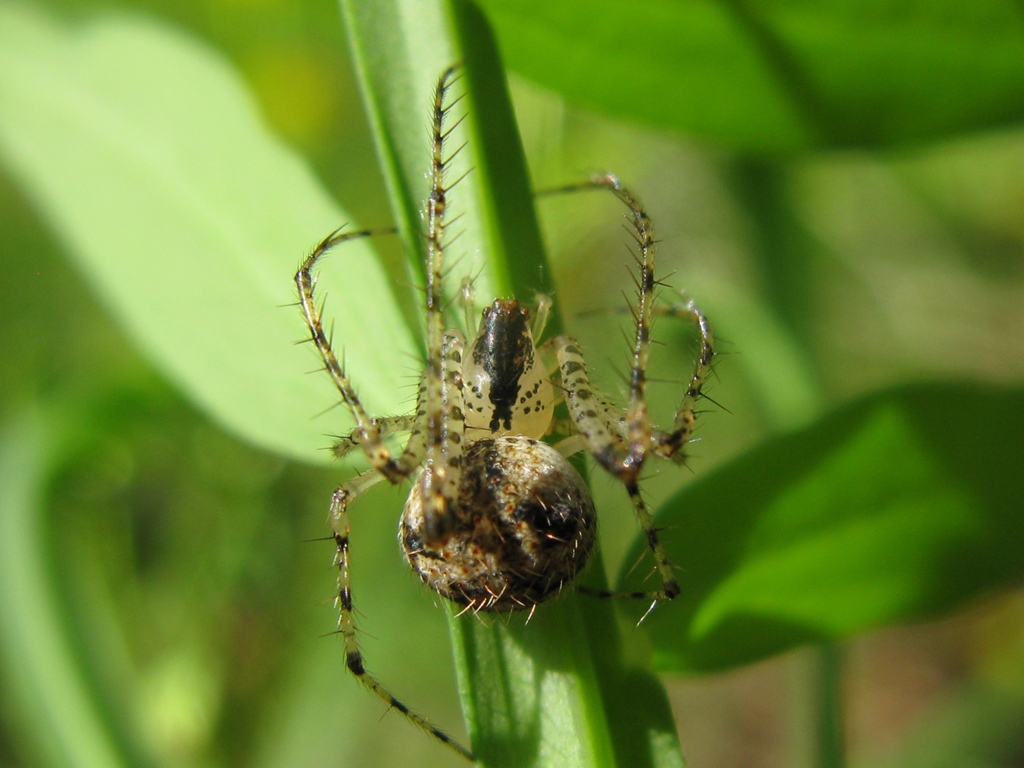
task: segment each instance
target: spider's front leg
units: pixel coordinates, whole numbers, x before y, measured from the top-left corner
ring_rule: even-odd
[[[636,303],[631,307],[636,323],[631,362],[629,403],[627,417],[633,449],[630,461],[638,473],[647,452],[681,461],[685,459],[680,450],[691,439],[696,419],[696,404],[702,395],[702,389],[711,372],[714,353],[714,340],[707,318],[691,299],[685,298],[682,303],[663,309],[655,305],[655,289],[660,284],[655,277],[655,244],[652,222],[637,197],[611,173],[594,177],[583,183],[541,191],[542,196],[592,190],[605,190],[614,194],[629,210],[627,217],[637,247],[634,253],[637,269],[635,279],[637,287]],[[656,313],[682,318],[694,323],[700,337],[700,352],[681,402],[675,413],[671,430],[661,430],[651,424],[646,408],[645,391],[652,321]]]
[[[446,174],[457,151],[449,154],[446,149],[448,138],[461,119],[446,128],[446,121],[457,100],[449,100],[449,91],[457,77],[457,69],[453,66],[443,73],[435,91],[431,139],[431,188],[426,207],[426,330],[425,413],[426,463],[417,483],[422,492],[425,538],[429,545],[439,544],[455,526],[464,446],[465,416],[462,389],[462,356],[464,341],[459,333],[445,331],[443,284],[445,275],[446,219],[448,192],[457,181],[448,184]],[[464,301],[473,300],[471,289],[464,292]]]
[[[361,403],[350,380],[335,353],[322,323],[322,306],[318,306],[313,271],[318,261],[333,247],[349,240],[392,232],[394,230],[366,230],[350,233],[334,232],[322,241],[303,262],[295,276],[295,281],[299,294],[299,303],[312,341],[344,402],[355,420],[356,427],[348,438],[358,442],[373,466],[393,484],[401,483],[414,473],[422,461],[422,454],[408,448],[397,458],[393,456],[382,434],[381,421],[371,417]],[[419,445],[414,441],[410,441],[410,446]]]

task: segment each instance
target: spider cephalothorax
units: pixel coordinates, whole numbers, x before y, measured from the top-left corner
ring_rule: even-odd
[[[463,378],[470,391],[466,398],[467,428],[487,430],[490,434],[525,434],[541,437],[547,432],[551,421],[553,387],[537,352],[529,321],[529,312],[515,300],[496,299],[492,306],[483,311],[479,332],[470,349],[463,367]]]
[[[531,610],[572,582],[585,565],[595,543],[597,524],[591,492],[567,458],[584,451],[624,486],[643,529],[661,585],[657,589],[623,595],[657,600],[674,598],[681,591],[639,488],[639,475],[649,456],[682,460],[682,447],[690,440],[696,416],[695,406],[712,365],[712,335],[703,313],[689,300],[675,307],[673,313],[694,322],[701,339],[700,354],[670,428],[662,430],[651,423],[645,398],[651,324],[655,311],[654,242],[650,220],[636,198],[609,174],[563,190],[607,189],[624,203],[636,246],[637,288],[627,404],[620,408],[591,387],[583,354],[573,338],[558,335],[539,344],[551,302],[540,296],[534,317],[514,299],[496,299],[484,312],[469,347],[460,331],[446,329],[443,294],[447,163],[445,122],[454,70],[447,71],[438,83],[433,108],[431,186],[426,208],[426,359],[413,414],[372,418],[363,407],[326,334],[314,294],[316,264],[333,246],[374,232],[332,233],[305,259],[296,276],[301,305],[312,340],[356,425],[334,448],[338,457],[356,449],[364,452],[373,467],[335,490],[329,512],[338,569],[339,632],[344,638],[348,668],[383,701],[468,758],[471,753],[399,701],[365,670],[357,638],[351,591],[348,507],[353,499],[381,480],[413,483],[399,526],[399,541],[406,560],[423,581],[443,596],[476,612]],[[400,451],[392,450],[394,437],[409,435]],[[555,418],[555,407],[564,402],[567,417]],[[554,434],[562,437],[551,444],[543,440]]]

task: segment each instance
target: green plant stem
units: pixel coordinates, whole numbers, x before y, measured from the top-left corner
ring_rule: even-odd
[[[748,158],[737,161],[733,168],[735,197],[748,215],[755,232],[754,242],[765,285],[765,293],[779,323],[788,330],[786,336],[801,341],[792,349],[801,358],[786,373],[787,387],[803,393],[801,398],[789,401],[789,411],[774,413],[777,429],[808,421],[817,415],[826,399],[803,330],[809,327],[810,300],[806,293],[805,278],[813,257],[811,240],[798,221],[791,208],[784,169],[778,162]],[[813,681],[814,754],[816,768],[842,768],[845,764],[841,686],[841,652],[835,644],[825,643],[815,650],[817,663]],[[777,386],[779,379],[774,378],[764,386]]]
[[[842,650],[836,643],[824,643],[816,649],[818,665],[816,679],[817,688],[816,713],[816,768],[845,768],[845,742],[843,730],[842,680]]]
[[[70,435],[74,409],[30,405],[15,410],[0,428],[0,593],[0,677],[3,703],[12,720],[26,764],[76,768],[141,766],[148,763],[129,741],[130,729],[122,728],[108,706],[85,657],[78,628],[72,626],[56,562],[59,539],[46,523],[45,489],[51,473],[72,439]]]

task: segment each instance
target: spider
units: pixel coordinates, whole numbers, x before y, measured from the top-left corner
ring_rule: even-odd
[[[365,668],[358,642],[352,600],[348,506],[377,482],[413,483],[399,524],[399,542],[406,561],[426,584],[458,605],[475,612],[531,611],[573,581],[584,567],[596,541],[597,519],[588,486],[566,458],[584,450],[625,487],[646,537],[661,584],[655,591],[628,593],[595,592],[598,596],[648,598],[653,602],[678,596],[680,589],[638,482],[648,456],[684,461],[683,447],[690,440],[696,417],[695,407],[711,369],[714,342],[706,317],[690,300],[672,311],[694,322],[700,337],[700,354],[670,428],[661,430],[650,422],[645,396],[651,324],[655,311],[654,241],[651,222],[637,198],[610,174],[556,192],[593,188],[610,190],[626,207],[637,270],[628,403],[618,408],[591,386],[582,353],[574,339],[563,334],[538,345],[552,302],[540,296],[533,315],[515,299],[498,298],[484,310],[475,336],[468,344],[461,331],[445,329],[443,289],[448,162],[446,121],[454,103],[448,96],[457,72],[454,67],[443,73],[434,92],[431,134],[431,189],[426,204],[426,357],[414,413],[380,418],[367,414],[325,331],[315,292],[314,268],[329,250],[346,241],[378,233],[370,230],[328,235],[303,262],[295,277],[309,337],[357,425],[334,446],[337,456],[361,449],[372,467],[333,492],[329,514],[338,571],[339,632],[344,640],[347,667],[375,696],[469,760],[471,752],[391,695]],[[391,448],[394,436],[409,435],[400,452]],[[555,406],[563,401],[569,418],[554,417]],[[565,437],[553,445],[542,439],[556,433]]]

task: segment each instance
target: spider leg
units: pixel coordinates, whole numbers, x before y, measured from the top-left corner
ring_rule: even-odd
[[[590,180],[594,186],[611,190],[628,208],[637,250],[634,255],[638,270],[636,302],[633,308],[636,327],[631,358],[629,399],[627,407],[627,418],[630,441],[630,451],[626,461],[634,485],[647,454],[652,434],[652,429],[645,400],[646,378],[650,346],[650,331],[653,314],[655,282],[654,271],[654,241],[651,221],[636,197],[620,184],[615,176],[607,175]]]
[[[385,440],[399,433],[413,430],[417,422],[417,415],[414,413],[377,418],[373,419],[379,431],[381,438]],[[343,458],[352,452],[361,449],[361,444],[358,438],[359,432],[358,428],[348,434],[339,436],[331,447],[331,451],[335,458]]]
[[[425,400],[426,382],[425,375],[421,375],[419,381],[416,410],[411,414],[397,415],[373,419],[379,429],[381,438],[385,440],[401,432],[409,432],[410,436],[398,461],[399,465],[416,467],[421,464],[426,452],[423,426],[425,422]],[[347,435],[340,436],[331,448],[335,458],[342,458],[351,452],[360,448],[359,432],[357,428]]]
[[[473,278],[467,276],[462,279],[458,296],[457,301],[463,312],[464,328],[465,331],[471,338],[476,327],[475,319],[479,317],[477,303],[477,298]]]
[[[331,248],[346,241],[386,232],[392,230],[365,230],[348,233],[336,231],[323,240],[303,262],[295,276],[301,307],[311,338],[319,353],[324,365],[356,423],[356,427],[350,435],[364,450],[372,465],[392,483],[397,484],[407,479],[419,466],[422,457],[406,451],[398,459],[394,458],[381,433],[381,421],[370,417],[361,403],[350,380],[332,348],[329,338],[324,329],[321,314],[314,291],[316,281],[312,273],[317,263]]]
[[[675,598],[680,592],[673,567],[661,542],[650,510],[642,496],[631,462],[634,451],[628,440],[633,431],[627,419],[621,420],[615,408],[610,405],[591,387],[582,354],[573,339],[564,336],[553,339],[561,375],[561,385],[576,434],[557,446],[564,452],[580,443],[570,441],[579,437],[587,449],[608,472],[622,481],[631,500],[655,562],[655,566],[661,581],[661,590],[627,593],[595,592],[600,597],[627,597],[657,600]]]
[[[554,444],[554,448],[564,457],[568,458],[586,449],[586,443],[582,437],[577,433],[563,439]]]
[[[636,324],[631,356],[629,398],[626,410],[627,428],[629,436],[627,454],[618,456],[621,466],[618,471],[607,468],[626,482],[630,480],[635,483],[652,444],[653,428],[650,422],[645,399],[646,373],[649,358],[651,321],[654,313],[654,291],[657,284],[654,275],[654,241],[652,223],[638,199],[613,175],[607,174],[593,177],[586,182],[543,191],[539,194],[548,195],[595,189],[605,189],[612,192],[629,209],[630,232],[635,241],[637,250],[633,252],[638,271],[635,280],[637,287],[636,302],[631,308]]]
[[[631,364],[629,414],[631,440],[644,439],[632,458],[641,464],[648,450],[664,458],[674,458],[691,437],[696,419],[695,407],[702,394],[702,387],[711,373],[714,354],[714,339],[706,317],[693,301],[685,297],[682,303],[663,310],[654,306],[654,289],[658,284],[654,275],[654,241],[652,225],[638,198],[622,185],[615,175],[598,175],[582,183],[538,191],[538,195],[543,196],[598,189],[609,190],[627,206],[637,249],[635,256],[638,269],[637,282],[637,303],[631,307],[636,323]],[[644,391],[648,359],[651,322],[654,314],[664,314],[687,319],[694,323],[700,336],[700,352],[681,402],[675,413],[671,431],[663,431],[651,425],[644,402]]]
[[[555,403],[565,401],[570,410],[570,419],[552,418],[550,433],[571,435],[584,429],[595,438],[586,447],[598,449],[611,447],[603,452],[593,450],[596,459],[613,475],[619,476],[618,466],[628,458],[625,449],[630,437],[626,418],[621,409],[613,405],[597,390],[590,385],[583,356],[575,339],[568,336],[559,336],[548,340],[541,348],[543,353],[555,355],[555,367],[563,381]],[[576,410],[569,404],[570,396],[567,390],[575,388]]]
[[[537,294],[535,298],[534,317],[531,329],[532,336],[536,340],[540,339],[549,319],[553,304],[551,297],[545,294]]]
[[[611,174],[592,178],[588,183],[552,191],[563,192],[586,189],[607,189],[626,205],[636,249],[633,253],[637,268],[635,279],[637,290],[635,303],[631,307],[636,326],[631,353],[628,402],[623,418],[619,412],[590,387],[583,357],[574,341],[564,338],[554,340],[566,402],[572,418],[588,449],[605,469],[622,481],[631,500],[653,556],[662,587],[659,591],[631,593],[625,596],[659,599],[676,597],[680,591],[672,566],[660,541],[653,517],[640,491],[639,476],[649,452],[669,458],[689,439],[695,418],[693,406],[708,373],[713,352],[710,330],[702,313],[691,302],[689,309],[702,335],[702,352],[684,399],[675,416],[672,433],[665,433],[651,425],[645,397],[655,296],[654,247],[653,226],[640,201]],[[620,596],[614,593],[601,593],[607,596]]]
[[[447,203],[446,171],[453,156],[446,151],[447,140],[455,126],[446,127],[446,120],[454,104],[447,97],[458,71],[453,66],[440,77],[434,96],[431,141],[431,189],[427,202],[426,313],[427,356],[425,400],[426,464],[419,478],[427,516],[426,534],[431,543],[439,542],[453,526],[461,472],[465,418],[462,388],[462,365],[463,341],[457,334],[446,334],[444,329],[443,260],[445,241],[445,214]]]
[[[712,370],[714,354],[714,338],[707,318],[691,299],[685,298],[684,302],[665,309],[665,315],[687,319],[695,324],[700,337],[700,350],[694,370],[688,383],[681,402],[674,415],[672,432],[656,431],[654,451],[660,456],[667,458],[680,457],[679,450],[691,439],[696,419],[696,403],[701,398],[703,388]]]
[[[422,484],[423,497],[427,501],[427,536],[432,542],[442,539],[447,531],[451,530],[457,509],[457,503],[462,471],[465,430],[464,397],[462,387],[462,359],[464,344],[460,334],[449,332],[444,335],[441,350],[440,407],[432,410],[428,400],[426,415],[426,444],[427,460],[418,482]],[[428,368],[428,395],[430,373]]]
[[[338,582],[339,632],[343,638],[347,668],[361,683],[389,707],[395,709],[416,725],[469,760],[473,759],[471,752],[451,737],[397,699],[372,675],[366,670],[363,657],[358,644],[350,576],[350,527],[347,509],[349,502],[386,477],[378,472],[366,472],[338,488],[333,494],[330,509],[330,522],[336,546],[335,564],[338,569]]]

